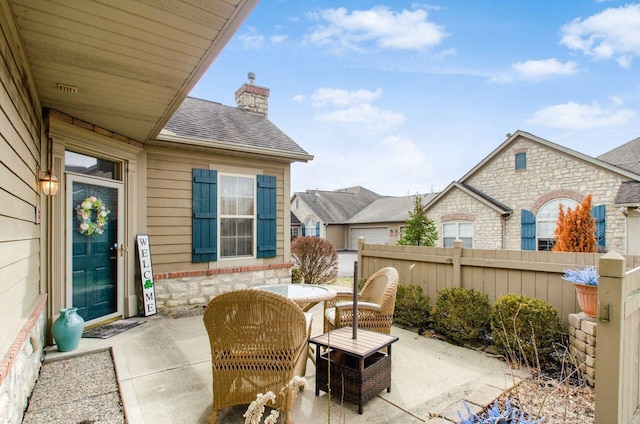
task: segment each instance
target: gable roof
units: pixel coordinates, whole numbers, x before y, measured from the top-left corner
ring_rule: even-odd
[[[409,213],[413,211],[414,207],[414,200],[415,196],[403,196],[401,197],[386,197],[376,200],[348,220],[347,223],[351,224],[360,223],[393,222],[406,222],[409,218]],[[423,206],[427,204],[436,196],[436,193],[431,193],[427,194],[421,194]]]
[[[432,207],[439,201],[445,197],[448,193],[454,189],[458,189],[494,210],[502,215],[510,215],[513,211],[511,208],[496,200],[470,185],[454,181],[441,192],[431,200],[431,202],[426,205],[426,211]]]
[[[167,123],[157,140],[188,145],[213,148],[225,151],[243,152],[288,159],[294,161],[307,161],[314,158],[263,115],[259,113],[253,113],[236,107],[226,106],[219,103],[192,97],[187,97]]]
[[[301,200],[325,223],[344,223],[357,213],[376,200],[384,197],[380,195],[360,186],[357,186],[333,191],[311,190],[304,192],[298,192],[294,193],[294,197],[296,196]]]
[[[545,146],[551,149],[558,151],[589,163],[593,165],[634,180],[640,181],[640,175],[598,159],[592,157],[544,139],[523,131],[518,130],[469,171],[458,181],[463,183],[484,167],[489,162],[495,157],[504,151],[508,146],[512,144],[520,137],[522,137]]]
[[[638,137],[597,157],[597,159],[635,173],[640,175],[640,137]]]

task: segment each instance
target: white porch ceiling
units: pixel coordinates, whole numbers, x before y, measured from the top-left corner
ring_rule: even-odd
[[[41,106],[58,110],[74,117],[142,142],[155,137],[255,6],[259,0],[9,0],[38,95]],[[77,93],[59,90],[58,83],[77,88]]]

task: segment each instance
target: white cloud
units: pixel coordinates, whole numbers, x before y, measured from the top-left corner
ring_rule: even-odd
[[[270,37],[271,42],[274,44],[279,44],[286,40],[288,36],[286,35],[274,35]]]
[[[382,93],[382,89],[377,89],[376,91],[372,91],[361,89],[353,91],[350,91],[342,89],[319,88],[310,96],[313,101],[313,105],[317,107],[329,104],[334,106],[343,107],[365,103],[370,103],[379,98]]]
[[[366,129],[387,129],[404,123],[405,119],[403,114],[391,111],[384,110],[366,103],[346,109],[341,109],[331,112],[319,114],[315,118],[321,121],[354,124],[362,124],[366,126]]]
[[[262,47],[264,40],[264,36],[257,34],[259,35],[245,34],[241,34],[239,38],[243,44],[244,48],[248,50],[253,49],[257,49]]]
[[[574,102],[551,106],[537,111],[526,123],[531,124],[566,129],[573,129],[575,130],[624,125],[636,116],[635,112],[629,109],[617,108],[603,108],[596,102],[590,105],[581,104]]]
[[[578,71],[576,62],[570,61],[563,63],[554,58],[550,59],[542,60],[528,60],[524,62],[518,62],[512,65],[512,67],[519,79],[527,81],[536,82],[557,76],[572,75],[576,74]]]
[[[301,103],[302,102],[306,99],[306,96],[301,94],[291,97],[293,101]]]
[[[562,37],[560,43],[572,49],[581,51],[585,54],[600,60],[615,58],[621,67],[629,67],[633,56],[640,56],[640,4],[633,4],[615,8],[609,8],[602,12],[584,19],[578,18],[562,28]]]
[[[418,9],[411,11],[405,9],[400,12],[395,12],[384,6],[378,6],[368,10],[356,10],[349,12],[346,8],[326,9],[319,11],[312,16],[327,23],[315,28],[313,32],[306,36],[306,41],[318,45],[338,45],[337,50],[356,51],[362,51],[372,43],[382,49],[411,50],[422,50],[440,44],[444,38],[448,35],[441,26],[429,21],[427,12],[423,9]]]

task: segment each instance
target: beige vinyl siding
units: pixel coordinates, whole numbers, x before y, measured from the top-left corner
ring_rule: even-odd
[[[0,179],[1,183],[0,196],[0,307],[3,316],[0,325],[0,354],[4,355],[32,312],[40,291],[40,226],[36,224],[35,213],[39,198],[36,179],[40,155],[40,137],[42,126],[38,104],[33,103],[34,92],[24,85],[24,75],[28,74],[22,52],[18,47],[12,23],[7,18],[7,5],[0,5]]]
[[[282,263],[284,259],[284,205],[285,193],[284,188],[285,168],[290,164],[251,159],[247,159],[151,146],[147,146],[147,227],[150,240],[154,273],[201,270],[209,268],[209,263],[191,263],[192,217],[192,168],[213,169],[223,172],[251,173],[277,176],[277,249],[275,258],[248,260],[242,260],[242,265],[250,266],[262,263]],[[239,266],[238,262],[219,261],[211,263],[213,268],[223,268],[227,266]]]
[[[336,250],[346,250],[345,242],[346,238],[345,233],[346,230],[344,225],[327,225],[326,230],[326,239],[331,242]]]

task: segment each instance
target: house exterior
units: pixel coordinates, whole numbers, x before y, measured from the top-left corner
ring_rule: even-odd
[[[0,330],[0,422],[19,423],[38,372],[45,345],[53,343],[49,330],[61,307],[77,307],[89,326],[139,313],[142,303],[136,235],[149,235],[157,309],[204,304],[219,291],[289,278],[290,163],[313,158],[267,120],[268,89],[253,84],[253,77],[236,92],[237,107],[228,107],[186,96],[258,2],[254,0],[211,1],[205,10],[194,0],[152,2],[133,0],[112,5],[99,1],[57,2],[42,0],[0,1],[0,176],[0,275],[0,309],[4,312]],[[51,180],[59,182],[58,194],[45,195],[40,186]]]
[[[358,239],[363,236],[367,243],[384,244],[397,244],[398,240],[402,237],[406,223],[414,209],[415,196],[402,196],[400,197],[386,197],[376,200],[361,211],[352,217],[346,222],[347,230],[349,237],[349,250],[358,250]],[[422,205],[426,205],[429,201],[435,197],[435,193],[420,194],[422,201]]]
[[[452,183],[427,205],[427,216],[434,220],[440,234],[439,245],[449,247],[457,237],[463,241],[466,247],[486,249],[548,250],[552,248],[559,204],[572,208],[592,193],[592,214],[596,221],[596,234],[600,250],[614,250],[635,255],[640,244],[640,238],[628,230],[639,223],[627,219],[629,214],[634,215],[640,198],[635,188],[640,180],[640,175],[613,163],[613,155],[593,158],[523,131],[517,131],[460,179]],[[631,188],[632,194],[624,199],[625,188]]]
[[[351,248],[348,239],[349,233],[345,222],[374,201],[384,197],[363,187],[357,186],[331,191],[317,190],[308,190],[304,192],[295,192],[291,199],[291,210],[301,223],[301,236],[312,236],[324,238],[331,242],[337,251]]]
[[[291,210],[301,223],[300,236],[314,236],[324,238],[331,242],[337,250],[358,250],[358,238],[363,237],[368,243],[377,244],[396,244],[402,234],[404,226],[409,217],[409,212],[413,211],[415,196],[396,197],[379,195],[363,187],[358,186],[333,191],[311,190],[304,192],[295,192],[291,200]],[[426,205],[436,194],[422,194],[422,204]]]

